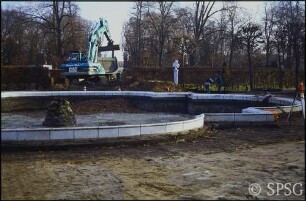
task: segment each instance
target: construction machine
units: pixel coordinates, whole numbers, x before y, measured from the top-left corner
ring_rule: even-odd
[[[96,82],[98,82],[105,78],[108,78],[105,80],[113,80],[120,71],[119,71],[116,57],[114,55],[114,51],[120,49],[118,45],[114,45],[114,43],[110,36],[110,33],[107,20],[103,18],[99,18],[99,21],[92,30],[89,39],[87,53],[80,51],[70,51],[68,58],[60,67],[61,71],[61,75],[69,79],[70,84],[73,80],[78,79],[93,80]],[[104,51],[112,51],[112,57],[102,57],[98,54]],[[108,42],[107,46],[102,46],[102,38],[105,36]]]

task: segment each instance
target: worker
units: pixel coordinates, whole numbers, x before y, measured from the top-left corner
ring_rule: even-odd
[[[206,93],[210,93],[210,88],[212,83],[214,82],[213,79],[209,78],[209,80],[208,78],[204,84],[205,91]]]
[[[175,60],[174,60],[173,64],[174,78],[174,84],[177,85],[178,85],[178,71],[180,70],[178,70],[180,66],[180,65],[177,59]]]
[[[262,102],[267,103],[268,103],[271,98],[272,98],[272,94],[270,94],[267,90],[266,93],[264,97],[262,98]]]
[[[298,85],[297,89],[298,91],[299,96],[302,97],[304,94],[304,86],[303,82],[299,82]]]
[[[216,76],[215,74],[215,78],[218,90],[218,93],[220,93],[222,88],[223,82],[221,75],[220,70],[218,70]]]
[[[305,119],[305,106],[304,91],[304,86],[303,82],[299,82],[298,85],[297,90],[298,88],[298,94],[301,99],[302,106],[302,110],[304,119]]]

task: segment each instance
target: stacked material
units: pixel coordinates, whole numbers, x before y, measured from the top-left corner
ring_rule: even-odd
[[[71,108],[70,103],[66,100],[61,99],[57,99],[57,100],[52,101],[48,107],[47,114],[43,123],[44,126],[49,127],[67,127],[76,125],[76,119],[74,114]]]

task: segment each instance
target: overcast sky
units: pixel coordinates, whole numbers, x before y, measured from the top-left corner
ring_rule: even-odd
[[[130,15],[134,2],[79,2],[77,3],[80,7],[80,15],[84,18],[89,20],[96,21],[101,17],[103,17],[108,20],[109,25],[112,38],[115,43],[121,43],[122,38],[121,38],[123,23],[129,19]],[[239,5],[247,9],[252,12],[255,16],[259,16],[264,7],[264,1],[239,1]],[[193,2],[175,2],[182,6],[192,6]],[[119,60],[123,60],[122,59],[123,52],[117,51],[116,55]],[[217,2],[217,4],[221,4],[221,2]]]
[[[108,20],[111,36],[115,44],[121,44],[121,37],[123,24],[129,19],[130,15],[134,2],[125,2],[127,1],[119,2],[114,1],[110,2],[83,2],[77,2],[80,8],[80,15],[84,18],[93,22],[97,22],[100,17],[102,17]],[[264,8],[264,1],[238,1],[239,5],[246,8],[248,10],[259,20]],[[12,7],[15,5],[20,4],[20,2],[5,2],[1,1],[1,7],[5,9]],[[187,6],[192,6],[192,2],[176,2],[180,7]],[[115,51],[117,56],[118,60],[122,60],[123,56],[123,51]],[[218,2],[215,4],[220,4],[223,2]]]

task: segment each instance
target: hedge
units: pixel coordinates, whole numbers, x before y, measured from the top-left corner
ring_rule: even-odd
[[[171,67],[159,68],[142,68],[138,67],[136,68],[129,68],[124,70],[124,76],[129,76],[145,80],[154,80],[169,81],[173,81],[173,70]],[[179,84],[190,84],[201,85],[209,78],[214,78],[216,73],[218,69],[207,68],[197,67],[185,67],[179,69]],[[254,73],[254,88],[262,88],[279,89],[280,82],[281,76],[279,69],[275,69],[255,68]],[[225,86],[232,89],[238,88],[240,86],[245,86],[249,84],[248,69],[232,69],[232,70],[225,72],[223,76]],[[291,69],[286,69],[282,72],[283,82],[283,88],[294,88],[295,80],[295,71]],[[305,82],[305,77],[304,70],[300,70],[299,75],[299,81]]]
[[[39,67],[35,67],[15,66],[1,66],[1,90],[5,91],[18,90],[42,90],[49,89],[50,87],[50,80],[49,71],[47,68]]]

